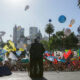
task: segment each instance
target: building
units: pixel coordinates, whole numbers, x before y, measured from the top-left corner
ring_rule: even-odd
[[[36,38],[41,39],[42,37],[42,33],[41,35],[40,29],[39,31],[37,27],[30,27],[29,32],[29,34],[31,42],[34,42],[32,41]]]
[[[13,41],[16,45],[17,43],[17,26],[15,24],[15,27],[13,29]]]
[[[24,37],[24,28],[21,28],[21,26],[18,26],[17,29],[17,41],[20,42],[18,41],[23,41]]]
[[[29,31],[30,37],[30,39],[35,39],[36,37],[37,32],[38,34],[38,28],[36,27],[30,27]]]
[[[13,41],[15,44],[17,48],[17,44],[20,43],[24,43],[25,38],[24,33],[24,28],[20,27],[22,26],[18,26],[15,25],[14,29],[13,27]]]

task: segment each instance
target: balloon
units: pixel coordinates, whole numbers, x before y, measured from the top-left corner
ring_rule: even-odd
[[[75,21],[73,18],[70,22],[70,25],[72,25],[76,22]]]
[[[68,28],[66,28],[64,32],[65,35],[68,36],[71,34],[71,30]]]
[[[71,23],[69,26],[70,27],[72,27]]]
[[[72,26],[75,22],[75,20],[73,18],[70,22],[69,27],[73,27]]]
[[[25,8],[25,11],[29,9],[29,5],[28,4]]]
[[[59,20],[60,23],[64,23],[66,21],[66,17],[63,15],[61,15],[58,20]]]
[[[52,22],[51,18],[50,20],[49,18],[49,22]]]

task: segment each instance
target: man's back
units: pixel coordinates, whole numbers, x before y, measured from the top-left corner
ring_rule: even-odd
[[[43,45],[40,43],[33,43],[32,45],[31,43],[30,54],[33,56],[31,57],[38,58],[42,56],[44,51],[45,51]]]

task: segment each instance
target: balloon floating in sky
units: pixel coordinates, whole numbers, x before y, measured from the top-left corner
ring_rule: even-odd
[[[70,22],[69,27],[73,27],[72,26],[75,22],[75,20],[73,18]]]
[[[68,36],[71,34],[71,30],[68,28],[67,27],[64,31],[64,33],[67,37]]]
[[[72,27],[71,23],[69,26],[70,27]]]
[[[49,18],[49,22],[52,22],[51,18],[50,20]]]
[[[76,22],[75,21],[73,18],[70,22],[71,26],[72,25]]]
[[[58,20],[59,20],[60,23],[64,23],[66,21],[66,17],[63,15],[61,15]]]
[[[25,10],[26,12],[29,8],[29,5],[26,5]]]

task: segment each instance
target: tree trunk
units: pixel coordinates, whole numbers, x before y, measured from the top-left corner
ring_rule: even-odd
[[[51,51],[50,39],[50,33],[49,36],[49,50]]]
[[[49,35],[49,42],[50,40],[50,33]]]

